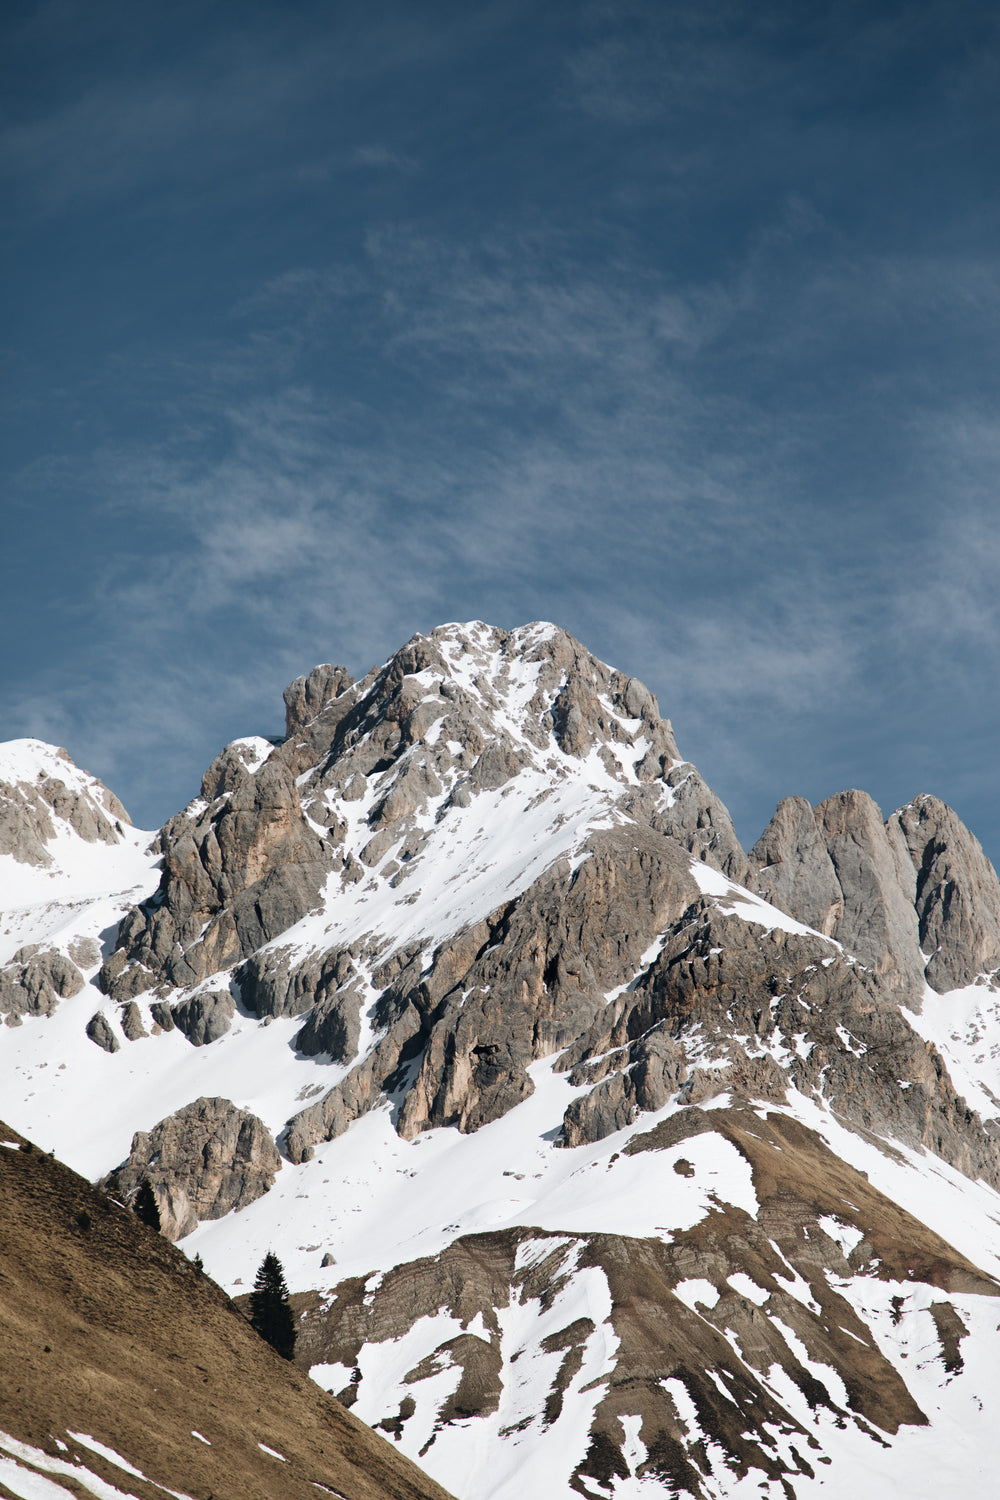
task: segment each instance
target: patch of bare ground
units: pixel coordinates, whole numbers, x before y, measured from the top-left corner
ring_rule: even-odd
[[[197,1500],[306,1500],[329,1492],[349,1500],[449,1500],[444,1490],[261,1341],[223,1292],[175,1247],[93,1186],[1,1124],[0,1166],[0,1430],[56,1459],[76,1464],[141,1500],[162,1500],[164,1486]],[[85,1434],[124,1458],[144,1479],[122,1469],[71,1436]],[[84,1493],[73,1478],[58,1477],[67,1494]]]

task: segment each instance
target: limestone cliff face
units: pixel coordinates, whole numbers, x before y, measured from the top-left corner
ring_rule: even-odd
[[[110,1194],[128,1202],[138,1190],[144,1177],[149,1179],[158,1202],[163,1232],[171,1239],[179,1239],[194,1229],[200,1220],[217,1219],[254,1201],[270,1188],[282,1163],[269,1132],[257,1117],[222,1098],[200,1098],[159,1123],[151,1132],[137,1132],[128,1159],[101,1183]]]
[[[606,1008],[606,993],[641,968],[641,955],[665,928],[672,926],[699,893],[687,856],[674,842],[634,827],[594,835],[577,870],[557,864],[518,898],[434,951],[426,967],[418,954],[382,992],[377,1018],[387,1030],[361,1072],[353,1071],[336,1090],[291,1120],[287,1148],[294,1161],[320,1140],[332,1138],[374,1103],[403,1062],[420,1059],[401,1108],[398,1128],[405,1138],[444,1124],[470,1132],[505,1114],[532,1091],[527,1065],[573,1044]]]
[[[813,808],[802,798],[784,798],[767,828],[750,853],[753,888],[781,909],[838,940],[876,973],[884,984],[917,1010],[924,981],[941,994],[1000,968],[1000,882],[977,841],[949,806],[924,794],[883,822],[878,808],[866,793],[849,791],[830,798]]]
[[[958,1095],[939,1056],[916,1034],[872,971],[810,935],[763,929],[702,900],[687,911],[685,920],[636,984],[602,1011],[596,1024],[559,1058],[573,1083],[598,1085],[568,1108],[564,1126],[566,1144],[577,1145],[600,1139],[671,1098],[697,1104],[727,1092],[735,1098],[782,1101],[791,1086],[806,1096],[821,1097],[842,1117],[898,1141],[935,1151],[971,1178],[981,1177],[1000,1188],[1000,1152]]]
[[[843,893],[820,827],[810,804],[802,797],[786,797],[780,802],[766,829],[750,852],[749,859],[754,869],[753,888],[767,900],[827,936],[833,937],[844,917],[845,905]]]
[[[204,778],[202,803],[171,821],[162,831],[163,873],[158,891],[148,902],[132,911],[119,930],[119,947],[101,969],[100,986],[113,998],[124,1002],[162,982],[172,987],[192,984],[239,961],[294,923],[314,905],[330,862],[322,840],[303,815],[294,776],[282,758],[270,758],[252,770],[231,746],[209,769]]]
[[[869,966],[892,992],[917,998],[924,982],[915,902],[916,886],[911,860],[895,825],[884,825],[878,807],[866,793],[848,790],[826,800],[813,809],[803,798],[784,798],[759,842],[750,850],[750,863],[757,871],[752,887],[776,905],[833,938]]]
[[[978,842],[953,811],[937,798],[922,795],[892,816],[886,829],[904,842],[915,872],[915,906],[919,924],[920,947],[927,957],[926,980],[939,993],[970,983],[980,974],[1000,968],[1000,881]]]

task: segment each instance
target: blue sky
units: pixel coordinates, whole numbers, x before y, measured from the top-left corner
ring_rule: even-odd
[[[230,737],[281,730],[283,684],[322,659],[362,672],[420,629],[475,616],[505,627],[550,618],[655,690],[683,749],[731,808],[745,844],[755,840],[780,796],[865,787],[887,812],[921,790],[949,800],[1000,861],[996,783],[998,607],[1000,12],[991,4],[548,3],[262,4],[11,0],[3,9],[0,146],[3,197],[1,735],[54,739],[115,788],[139,823],[154,827],[195,793],[204,766]]]

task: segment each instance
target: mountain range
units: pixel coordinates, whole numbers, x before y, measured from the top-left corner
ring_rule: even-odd
[[[475,621],[417,636],[357,683],[342,667],[319,666],[287,688],[285,738],[235,740],[206,769],[198,796],[155,833],[134,830],[116,797],[56,748],[25,740],[0,746],[0,1071],[10,1125],[125,1204],[150,1179],[166,1234],[238,1299],[268,1248],[279,1254],[294,1296],[300,1368],[461,1500],[565,1497],[777,1497],[994,1494],[1000,1436],[992,1411],[1000,1378],[1000,883],[975,838],[947,805],[924,793],[886,819],[863,791],[783,800],[754,848],[743,851],[724,805],[681,754],[651,692],[549,624],[505,632]]]

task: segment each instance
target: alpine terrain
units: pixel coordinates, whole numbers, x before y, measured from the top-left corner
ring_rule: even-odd
[[[886,819],[863,791],[783,800],[756,845],[744,852],[724,806],[680,753],[651,693],[550,624],[507,632],[474,622],[416,636],[358,683],[341,667],[319,666],[286,689],[286,737],[233,741],[205,772],[199,795],[154,835],[135,830],[115,797],[56,748],[27,740],[0,747],[0,980],[2,1112],[13,1128],[127,1204],[149,1179],[166,1233],[234,1297],[246,1296],[267,1250],[277,1253],[294,1296],[297,1365],[461,1500],[686,1496],[772,1500],[992,1497],[1000,1464],[1000,884],[975,838],[945,804],[924,794]]]

